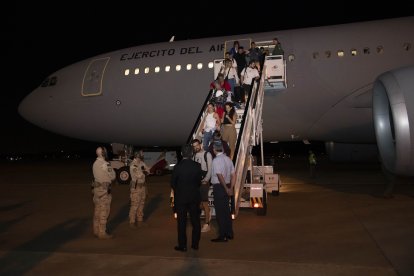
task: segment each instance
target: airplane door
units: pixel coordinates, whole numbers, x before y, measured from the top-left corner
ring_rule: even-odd
[[[240,46],[244,46],[242,47],[246,50],[250,49],[251,42],[251,38],[247,38],[243,39],[239,39],[231,40],[225,42],[225,48],[224,55],[227,51],[228,53],[232,47],[233,49],[233,45],[235,41],[238,41]]]
[[[88,66],[85,73],[82,84],[82,90],[81,92],[82,96],[96,96],[102,94],[102,82],[106,67],[110,58],[109,56],[105,58],[101,58],[92,60]]]

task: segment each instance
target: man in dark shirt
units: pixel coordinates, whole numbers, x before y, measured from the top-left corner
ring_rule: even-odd
[[[246,53],[245,55],[244,49],[241,45],[238,50],[238,54],[237,52],[233,57],[236,61],[237,63],[237,67],[238,77],[240,78],[241,71],[247,66],[246,57]]]
[[[216,141],[216,143],[220,142],[221,143],[223,148],[223,152],[228,156],[230,157],[230,152],[231,154],[230,148],[227,142],[223,140],[222,140],[220,131],[216,130],[213,135],[213,139],[209,145],[208,151],[208,153],[209,151],[214,159],[215,155],[213,148]]]
[[[187,239],[186,232],[187,212],[189,212],[192,226],[192,242],[191,249],[198,250],[201,233],[200,214],[200,204],[201,200],[200,193],[200,185],[202,177],[202,172],[200,164],[192,160],[191,161],[193,150],[191,145],[184,145],[181,149],[181,153],[183,157],[182,161],[175,166],[172,176],[171,182],[171,186],[174,192],[174,207],[177,214],[178,246],[175,246],[175,250],[184,252],[187,251]]]

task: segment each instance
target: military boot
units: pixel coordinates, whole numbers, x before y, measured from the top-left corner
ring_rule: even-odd
[[[94,223],[93,228],[93,233],[95,237],[96,235],[96,238],[99,234],[99,229],[98,225],[95,225]]]
[[[109,234],[105,232],[106,233],[99,234],[98,237],[100,239],[112,239],[113,237],[113,235]]]

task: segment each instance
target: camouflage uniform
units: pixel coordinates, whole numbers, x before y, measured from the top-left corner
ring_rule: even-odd
[[[143,221],[143,217],[144,215],[143,211],[145,202],[146,195],[145,176],[145,172],[149,172],[149,168],[143,161],[138,158],[134,158],[134,159],[130,165],[130,173],[131,177],[130,188],[130,197],[131,203],[129,215],[129,221],[131,225],[135,225],[136,221],[141,222]]]
[[[112,197],[110,193],[111,186],[111,182],[115,179],[115,173],[110,164],[102,157],[98,157],[94,163],[93,166],[94,183],[93,184],[93,201],[95,205],[94,215],[93,222],[93,230],[95,235],[99,238],[105,238],[109,237],[106,231],[106,226],[108,217],[110,212],[110,208]]]

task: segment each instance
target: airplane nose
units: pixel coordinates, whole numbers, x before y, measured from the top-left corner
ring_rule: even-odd
[[[43,113],[46,112],[45,107],[45,106],[42,107],[43,104],[44,106],[44,102],[41,96],[42,96],[39,90],[40,89],[37,89],[33,91],[23,99],[20,103],[18,107],[18,113],[26,120],[36,125],[41,126],[43,121],[47,118],[44,117],[47,115]]]
[[[33,112],[33,107],[34,105],[33,98],[32,94],[28,94],[19,104],[18,107],[18,112],[25,120],[30,121],[30,116]]]

